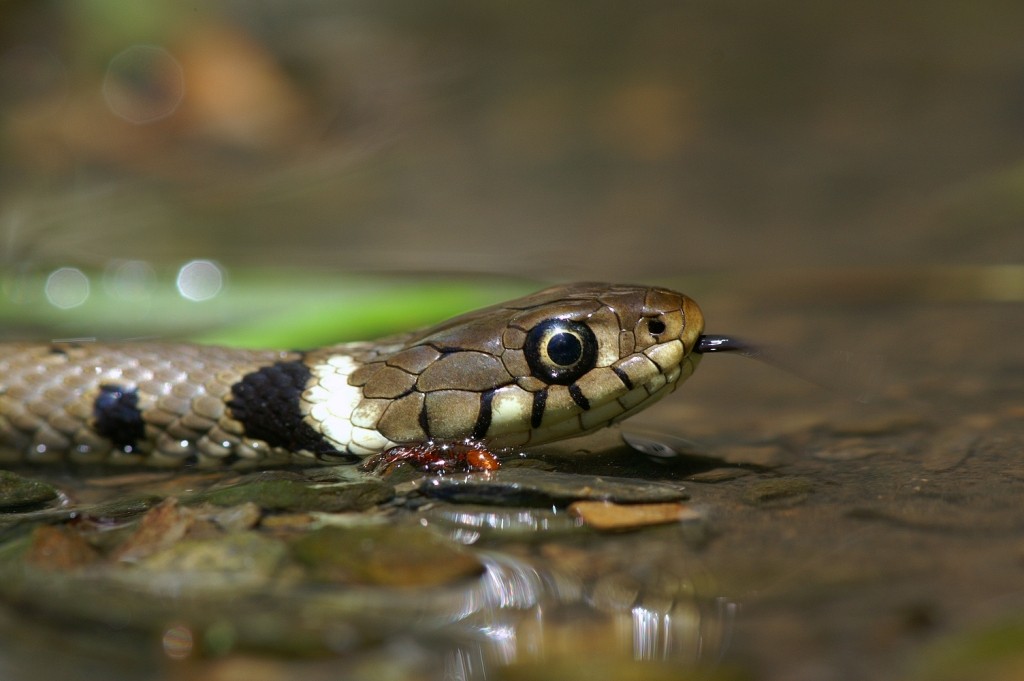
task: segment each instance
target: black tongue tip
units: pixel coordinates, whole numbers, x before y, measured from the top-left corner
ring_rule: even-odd
[[[693,351],[697,353],[724,352],[739,352],[750,355],[756,352],[754,348],[746,342],[736,338],[722,335],[701,335],[698,338]]]

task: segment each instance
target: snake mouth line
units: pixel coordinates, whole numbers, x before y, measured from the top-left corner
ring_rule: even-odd
[[[581,412],[568,413],[556,420],[548,420],[540,428],[521,430],[484,441],[494,449],[511,450],[524,445],[546,444],[564,438],[567,431],[577,435],[589,434],[617,423],[643,410],[674,391],[694,371],[698,358],[686,357],[681,364],[671,368],[666,372],[658,374],[624,394],[599,401],[592,401],[589,409]],[[528,439],[522,436],[529,433]]]

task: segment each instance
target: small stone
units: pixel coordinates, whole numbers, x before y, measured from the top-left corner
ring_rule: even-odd
[[[162,497],[155,495],[145,495],[143,496],[131,496],[110,501],[91,506],[82,510],[82,515],[96,522],[105,523],[124,521],[142,515],[162,501]]]
[[[140,580],[153,589],[197,590],[248,589],[267,584],[287,558],[287,548],[283,542],[254,532],[238,532],[207,539],[186,539],[150,555],[139,562],[135,570],[127,571],[129,581]]]
[[[95,562],[99,557],[99,553],[79,534],[63,526],[44,525],[34,528],[25,560],[26,564],[34,568],[65,571],[75,569]]]
[[[379,480],[370,480],[352,483],[339,483],[315,485],[287,479],[270,479],[244,483],[229,487],[204,492],[189,500],[193,502],[206,502],[219,506],[234,506],[246,503],[252,503],[267,511],[307,512],[316,511],[328,512],[359,511],[366,510],[391,499],[394,494],[392,487]]]
[[[744,493],[743,498],[746,503],[757,506],[774,505],[781,503],[788,505],[803,501],[814,489],[813,483],[803,478],[779,478],[761,481],[755,484]]]
[[[259,506],[251,502],[247,502],[239,505],[224,508],[211,505],[207,508],[197,509],[201,518],[212,522],[221,529],[228,532],[237,532],[254,528],[260,521],[262,512]]]
[[[569,512],[578,517],[588,526],[601,530],[626,530],[655,525],[699,519],[703,516],[689,505],[678,503],[641,504],[619,504],[597,501],[579,501],[570,505]]]
[[[29,510],[42,506],[58,498],[59,494],[56,488],[48,484],[7,471],[0,471],[0,512],[15,512]]]
[[[171,546],[183,538],[196,521],[196,513],[191,509],[180,507],[176,498],[171,497],[165,500],[150,510],[144,515],[135,531],[117,548],[112,557],[116,561],[135,562],[147,556]]]
[[[483,572],[483,566],[474,556],[456,544],[424,528],[382,525],[355,527],[325,527],[306,534],[292,544],[292,552],[296,560],[305,566],[311,578],[321,581],[354,584],[388,586],[436,586],[479,575]]]

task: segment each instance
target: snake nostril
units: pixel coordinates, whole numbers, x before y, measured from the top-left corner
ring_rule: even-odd
[[[666,330],[666,326],[665,322],[659,319],[649,319],[647,324],[649,333],[653,336],[656,336],[662,333]]]

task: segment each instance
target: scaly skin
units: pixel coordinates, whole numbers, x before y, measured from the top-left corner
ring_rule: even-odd
[[[703,330],[703,317],[694,300],[662,288],[600,284],[576,284],[556,287],[451,319],[432,327],[371,342],[341,344],[305,352],[256,351],[187,344],[98,343],[0,344],[0,462],[100,462],[176,466],[188,463],[203,466],[285,463],[291,461],[358,461],[397,446],[470,441],[494,451],[574,437],[620,421],[666,395],[692,373],[701,355],[695,351]]]

